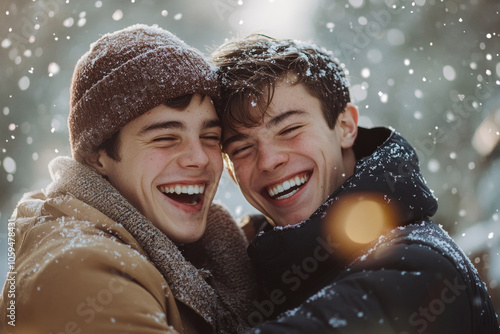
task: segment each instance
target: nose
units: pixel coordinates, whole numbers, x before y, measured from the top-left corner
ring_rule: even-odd
[[[182,153],[178,160],[179,164],[184,168],[203,168],[207,166],[210,160],[205,148],[199,139],[197,139],[186,142]]]
[[[261,171],[273,171],[285,165],[289,161],[289,156],[284,150],[280,149],[277,145],[273,145],[272,143],[261,143],[258,148],[258,166]]]

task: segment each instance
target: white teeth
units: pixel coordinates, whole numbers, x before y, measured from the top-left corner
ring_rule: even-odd
[[[277,197],[276,199],[280,200],[283,199],[290,197],[298,191],[298,189],[295,190],[287,194]]]
[[[195,185],[179,185],[161,186],[160,185],[159,190],[164,193],[168,193],[185,194],[193,195],[194,194],[202,194],[204,191],[204,185],[200,185],[199,184]]]
[[[295,176],[295,177],[285,181],[280,184],[267,188],[267,189],[269,196],[274,197],[283,192],[288,190],[293,187],[302,185],[303,184],[307,182],[309,178],[309,175],[306,175],[301,177]],[[276,199],[282,199],[287,198],[293,195],[298,189],[295,190],[285,195],[279,197]]]

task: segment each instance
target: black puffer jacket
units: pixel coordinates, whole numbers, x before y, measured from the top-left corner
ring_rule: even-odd
[[[489,295],[475,268],[446,232],[429,219],[437,211],[437,202],[420,175],[416,153],[407,141],[395,132],[385,128],[360,129],[354,148],[357,160],[355,172],[307,221],[285,228],[268,228],[251,241],[248,251],[257,269],[267,297],[254,303],[256,309],[247,320],[252,325],[259,324],[252,333],[440,333],[500,333],[498,323]],[[347,199],[356,201],[368,195],[379,196],[383,205],[396,211],[398,219],[396,226],[370,244],[356,248],[348,247],[352,242],[326,232],[331,224],[341,224],[332,213],[348,204]]]

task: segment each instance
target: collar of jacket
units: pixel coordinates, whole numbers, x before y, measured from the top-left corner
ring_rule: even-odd
[[[416,152],[404,138],[392,129],[386,128],[367,129],[359,127],[354,149],[357,161],[353,175],[346,180],[308,219],[296,225],[292,225],[284,228],[276,227],[261,233],[250,242],[248,252],[256,268],[265,289],[268,294],[275,289],[282,291],[287,299],[296,299],[298,304],[314,290],[322,286],[322,277],[331,277],[332,273],[341,271],[354,258],[340,255],[337,249],[341,246],[324,235],[322,227],[323,220],[333,205],[349,195],[378,194],[388,203],[396,207],[399,213],[399,220],[397,224],[401,226],[430,217],[437,211],[437,201],[420,174]]]
[[[353,175],[346,180],[316,211],[310,218],[318,216],[323,218],[332,204],[343,196],[350,194],[364,194],[368,193],[381,194],[388,203],[392,202],[399,212],[400,225],[404,225],[433,216],[437,210],[437,200],[431,190],[427,187],[426,182],[420,172],[418,157],[414,149],[407,140],[392,128],[378,127],[370,129],[358,127],[358,135],[353,147],[357,161]]]
[[[210,278],[206,271],[200,271],[184,258],[177,246],[163,233],[152,224],[138,211],[106,180],[91,168],[68,157],[57,157],[49,163],[49,168],[53,181],[47,188],[45,192],[47,196],[56,196],[60,193],[68,193],[98,210],[126,228],[140,244],[150,260],[165,278],[175,298],[183,303],[193,310],[215,329],[219,321],[219,315],[228,314],[214,290],[207,282]]]

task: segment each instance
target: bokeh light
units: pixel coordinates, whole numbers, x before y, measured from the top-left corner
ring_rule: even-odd
[[[398,208],[394,206],[395,201],[389,202],[384,195],[373,193],[357,193],[355,194],[343,195],[332,204],[324,221],[324,230],[326,234],[334,243],[339,245],[339,250],[346,254],[352,254],[367,247],[371,243],[377,240],[381,236],[389,232],[401,222],[398,218]]]

